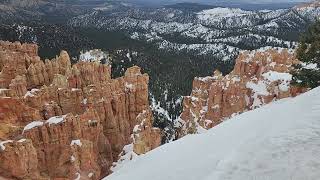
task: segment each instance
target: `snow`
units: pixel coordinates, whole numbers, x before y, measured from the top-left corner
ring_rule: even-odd
[[[251,81],[247,83],[246,86],[248,88],[252,89],[255,94],[260,95],[265,95],[265,96],[269,95],[269,92],[267,91],[267,87],[265,83],[261,81],[258,81],[258,83],[252,82]]]
[[[62,115],[64,116],[57,116],[49,118],[46,122],[47,123],[49,123],[49,126],[53,124],[58,124],[62,122],[64,122],[64,120],[66,116],[67,115]]]
[[[0,93],[2,93],[4,91],[8,91],[10,89],[0,88]]]
[[[34,32],[34,29],[31,27],[18,24],[19,25],[14,24],[13,26],[17,27],[16,28],[16,30],[15,30],[18,36],[18,40],[22,40],[23,39],[27,37],[25,36],[31,36],[29,37],[32,42],[33,43],[37,43],[37,37]]]
[[[218,104],[211,107],[213,109],[219,109],[220,107]]]
[[[214,122],[211,120],[206,119],[204,122],[205,122],[206,126],[207,127]]]
[[[81,91],[81,89],[77,88],[73,88],[71,89],[74,93],[74,91]]]
[[[133,129],[134,134],[135,133],[141,130],[139,125],[135,125]]]
[[[241,80],[242,79],[238,76],[236,76],[231,79],[233,82],[240,82]]]
[[[164,115],[162,116],[166,117],[167,120],[172,121],[174,120],[171,118],[169,113],[165,108],[161,107],[161,105],[159,101],[157,102],[155,98],[153,98],[155,97],[151,95],[151,103],[150,108],[151,106],[152,111],[158,113],[160,115]],[[175,102],[178,103],[180,102]]]
[[[267,13],[272,12],[272,10],[266,9],[262,10],[259,10],[259,12],[263,13]]]
[[[83,99],[82,103],[85,104],[87,104],[88,100],[86,97],[85,99]]]
[[[271,82],[280,81],[281,83],[279,85],[279,89],[282,91],[288,91],[290,87],[290,83],[292,79],[292,75],[288,73],[282,73],[274,71],[270,71],[261,75],[266,79]]]
[[[131,135],[132,143],[124,146],[122,152],[118,155],[119,157],[118,161],[113,163],[111,168],[109,169],[113,172],[117,171],[123,167],[126,163],[130,162],[130,161],[138,156],[134,151],[134,144],[136,140],[136,137],[139,137],[139,134],[141,130],[140,127],[143,127],[145,124],[145,120],[147,119],[143,119],[140,124],[134,126],[136,127],[133,128],[133,132]],[[137,117],[137,119],[139,119],[148,111],[142,111]]]
[[[125,88],[128,89],[133,89],[134,87],[134,85],[126,82],[125,84]]]
[[[45,120],[45,123],[41,121],[34,121],[26,125],[23,130],[23,134],[26,130],[27,131],[36,127],[42,126],[46,123],[50,124],[49,125],[49,126],[53,124],[58,124],[62,122],[64,122],[64,120],[67,115],[62,115],[64,116],[57,116],[49,118],[46,122]]]
[[[77,146],[81,147],[82,145],[81,141],[78,139],[76,140],[72,140],[70,146],[72,146],[77,145]]]
[[[274,68],[277,63],[276,62],[272,62],[271,61],[270,66]],[[270,59],[271,59],[271,58],[270,57]],[[269,60],[269,59],[268,58],[268,60]]]
[[[108,60],[106,63],[107,64],[109,64],[108,55],[107,53],[99,49],[92,49],[94,50],[90,50],[85,52],[80,52],[79,60],[81,61],[88,62],[100,62],[104,59]]]
[[[76,173],[76,177],[77,176],[74,180],[80,180],[81,178],[81,177],[80,173]]]
[[[132,160],[138,157],[138,156],[133,150],[133,144],[129,144],[129,145],[124,146],[123,150],[119,156],[120,157],[118,161],[113,163],[113,164],[110,170],[113,172],[115,172],[122,168],[123,166]]]
[[[319,70],[318,65],[315,63],[304,63],[302,62],[301,64],[304,69],[313,70]]]
[[[225,18],[237,16],[241,16],[246,15],[251,13],[252,12],[242,10],[237,8],[223,8],[219,7],[219,8],[210,9],[206,10],[204,10],[198,13],[198,18],[203,20],[207,20],[211,18]]]
[[[197,97],[191,96],[191,100],[192,102],[199,101],[199,98]]]
[[[261,75],[263,76],[263,77],[271,82],[277,81],[281,80],[279,81],[291,81],[292,79],[292,75],[288,73],[282,73],[274,71],[270,71]]]
[[[26,141],[26,139],[21,139],[16,142],[22,143]]]
[[[320,88],[317,88],[295,98],[289,98],[274,102],[263,107],[252,111],[246,112],[222,123],[203,134],[189,135],[181,139],[162,146],[144,155],[137,157],[120,169],[103,180],[138,180],[142,179],[163,180],[234,180],[245,180],[252,179],[263,180],[267,179],[274,180],[315,180],[320,178],[320,95]]]
[[[270,10],[250,11],[234,8],[227,8],[220,7],[209,9],[193,13],[188,13],[177,10],[170,9],[170,11],[159,9],[155,9],[155,11],[145,10],[140,9],[132,14],[128,12],[120,16],[109,16],[103,13],[95,12],[73,18],[68,24],[77,27],[81,26],[86,27],[95,27],[113,31],[121,30],[127,32],[132,39],[140,40],[155,45],[159,48],[171,52],[190,53],[200,55],[209,54],[215,57],[221,61],[233,61],[241,49],[244,42],[251,42],[255,49],[264,46],[276,46],[292,48],[299,44],[293,41],[288,41],[282,37],[278,37],[282,31],[295,31],[302,27],[305,20],[313,20],[320,15],[320,8],[315,8],[300,10],[284,9]],[[181,44],[176,40],[172,38],[167,38],[163,35],[178,35],[184,38],[201,40],[201,44],[192,44],[195,42],[190,42],[186,44]],[[251,33],[242,33],[249,31]]]
[[[30,123],[25,126],[23,130],[23,134],[26,130],[27,131],[36,127],[43,126],[44,123],[41,121],[34,121]]]
[[[271,22],[267,24],[266,23],[265,27],[272,27],[277,28],[280,26],[275,22]]]
[[[74,156],[72,155],[70,158],[71,162],[74,162],[76,160]]]
[[[129,60],[131,63],[132,59],[130,54],[129,51],[126,55],[126,56]]]
[[[276,51],[279,53],[286,51],[290,54],[294,54],[295,50],[291,48],[284,48],[278,47],[264,46],[266,47],[261,47],[261,48],[250,51],[244,50],[240,51],[240,53],[245,54],[246,54],[248,58],[246,58],[242,61],[245,62],[250,62],[254,58],[257,53],[264,53],[262,54],[268,53],[268,51],[278,50]],[[270,66],[275,66],[276,64],[276,62],[272,62],[271,61]],[[266,59],[270,62],[272,59],[272,57],[270,56]]]
[[[90,172],[88,175],[89,178],[93,177],[94,173]]]
[[[171,19],[172,18],[176,15],[173,13],[169,13],[167,16],[167,18]]]
[[[206,77],[195,77],[195,79],[201,81],[205,82],[212,81],[217,79],[217,77],[208,76]]]
[[[31,91],[27,91],[27,92],[24,97],[25,98],[29,97],[33,97],[35,94],[35,93],[39,91],[39,89],[32,89]]]
[[[5,149],[5,144],[7,143],[11,143],[14,141],[10,140],[2,141],[0,139],[0,148],[3,152]]]

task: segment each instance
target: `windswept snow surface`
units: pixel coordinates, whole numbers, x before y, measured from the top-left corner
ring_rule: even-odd
[[[247,15],[251,13],[250,11],[246,11],[236,8],[223,8],[220,7],[212,9],[204,10],[198,13],[198,18],[204,20],[209,20],[215,18],[226,18],[230,17],[239,16]]]
[[[256,110],[244,113],[220,124],[206,133],[202,134],[187,136],[177,141],[162,146],[144,155],[140,156],[127,164],[121,169],[107,177],[103,180],[139,180],[143,179],[162,180],[316,180],[320,179],[320,87],[295,98],[284,99],[265,106]]]

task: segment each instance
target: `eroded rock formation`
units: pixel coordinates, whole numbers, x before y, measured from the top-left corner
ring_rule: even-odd
[[[223,76],[219,71],[215,71],[213,77],[197,78],[193,81],[193,89],[190,96],[184,97],[183,106],[183,111],[180,117],[179,126],[179,137],[192,133],[196,133],[204,129],[209,129],[234,115],[251,110],[278,99],[295,96],[305,90],[295,87],[291,87],[290,82],[293,76],[289,73],[293,64],[300,62],[295,57],[294,52],[286,49],[276,49],[268,48],[252,51],[245,51],[240,54],[236,61],[234,69],[230,74]]]
[[[51,178],[68,179],[97,179],[108,174],[113,162],[117,161],[125,145],[131,144],[135,147],[134,152],[138,154],[142,154],[159,146],[161,142],[161,134],[159,129],[151,127],[153,118],[149,108],[148,95],[148,84],[149,78],[147,74],[141,74],[140,67],[129,68],[123,77],[112,79],[110,66],[94,62],[80,62],[72,66],[68,53],[64,51],[54,59],[41,61],[37,54],[38,49],[37,45],[5,42],[0,42],[0,159],[0,177],[24,179],[47,179]]]

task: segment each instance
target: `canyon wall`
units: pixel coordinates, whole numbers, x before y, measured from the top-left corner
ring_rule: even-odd
[[[190,96],[184,97],[183,104],[183,111],[177,124],[178,130],[178,138],[188,134],[198,133],[205,130],[213,127],[227,119],[233,116],[259,107],[263,105],[279,99],[295,96],[306,90],[289,85],[292,78],[290,73],[293,64],[300,63],[295,57],[294,51],[280,48],[276,49],[270,48],[265,48],[257,50],[241,52],[236,61],[235,67],[230,74],[223,76],[219,71],[215,71],[213,75],[208,77],[194,79],[192,92]]]
[[[148,95],[148,84],[149,78],[147,74],[142,74],[139,67],[133,67],[128,69],[123,77],[111,79],[111,66],[94,62],[80,62],[71,66],[70,58],[67,52],[63,51],[55,59],[42,61],[38,55],[38,45],[14,43],[0,41],[0,172],[0,178],[9,179],[98,179],[107,175],[114,162],[118,161],[124,150],[125,145],[131,144],[135,154],[142,154],[159,146],[161,142],[161,133],[159,129],[151,127],[153,118],[149,108]]]

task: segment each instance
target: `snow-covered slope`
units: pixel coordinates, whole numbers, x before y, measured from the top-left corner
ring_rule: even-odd
[[[218,7],[218,8],[211,9],[200,11],[202,12],[198,13],[198,18],[206,20],[212,17],[221,18],[225,18],[235,16],[241,16],[246,15],[251,13],[252,12],[241,10],[242,9],[225,8]]]
[[[139,157],[128,164],[118,171],[103,180],[139,180],[143,179],[148,180],[242,180],[254,179],[258,180],[262,179],[279,180],[316,180],[320,178],[320,88],[315,89],[295,98],[281,100],[265,106],[259,109],[242,114],[222,123],[204,134],[194,135],[190,135],[172,143],[167,144],[144,155]]]

